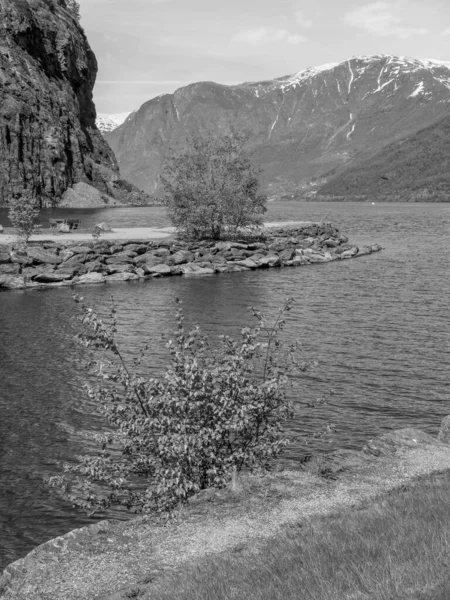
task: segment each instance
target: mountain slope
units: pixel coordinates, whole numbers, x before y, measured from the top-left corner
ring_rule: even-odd
[[[0,0],[0,205],[7,205],[11,197],[20,196],[25,189],[31,191],[44,206],[57,204],[64,192],[75,183],[84,182],[98,189],[107,200],[110,195],[124,203],[144,200],[149,197],[133,187],[133,195],[120,178],[118,166],[112,151],[95,125],[96,112],[92,97],[97,71],[97,62],[74,12],[65,0]]]
[[[96,125],[99,130],[103,133],[107,132],[112,131],[125,122],[125,121],[132,112],[130,111],[128,112],[113,114],[98,113],[96,120]]]
[[[151,193],[158,192],[160,174],[166,156],[176,148],[185,147],[187,135],[204,131],[216,134],[236,130],[248,133],[250,137],[248,150],[253,160],[263,167],[262,180],[267,192],[276,194],[288,190],[305,191],[316,188],[329,173],[336,175],[355,163],[375,155],[383,148],[436,122],[448,113],[450,100],[450,64],[382,55],[355,58],[340,64],[331,64],[305,70],[295,75],[268,81],[227,86],[209,82],[194,83],[169,94],[152,99],[129,117],[123,125],[105,135],[116,155],[123,174],[136,184]]]
[[[342,197],[369,195],[374,199],[416,200],[441,200],[450,201],[450,115],[413,135],[403,139],[388,146],[371,158],[359,162],[342,173],[329,179],[327,183],[319,188],[317,194],[325,196],[344,196]]]

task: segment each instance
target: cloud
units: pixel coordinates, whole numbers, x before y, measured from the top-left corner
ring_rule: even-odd
[[[279,29],[268,27],[262,27],[264,26],[258,28],[243,30],[233,36],[234,41],[240,42],[252,45],[256,45],[264,43],[277,42],[282,42],[290,44],[298,44],[307,41],[307,38],[299,34],[292,33],[284,29]]]
[[[295,14],[295,18],[298,26],[304,29],[311,29],[313,25],[313,21],[305,17],[304,12],[301,10],[296,10],[294,14]]]
[[[443,32],[442,30],[442,35],[445,36],[450,36],[450,28],[447,29],[446,28]]]
[[[379,1],[367,4],[348,13],[344,17],[344,22],[349,25],[355,27],[365,30],[372,34],[382,36],[395,36],[404,39],[418,35],[424,35],[429,31],[422,27],[416,27],[407,25],[403,16],[404,13],[408,17],[408,5],[402,1],[391,3]]]

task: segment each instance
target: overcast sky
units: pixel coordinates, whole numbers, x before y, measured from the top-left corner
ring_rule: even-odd
[[[307,67],[332,62],[340,62],[356,55],[367,54],[389,54],[450,60],[450,0],[391,0],[368,2],[357,0],[181,0],[80,0],[82,23],[99,63],[99,72],[94,94],[98,112],[115,113],[137,109],[144,102],[160,94],[170,92],[191,82],[208,80],[226,84],[269,79],[297,72]]]

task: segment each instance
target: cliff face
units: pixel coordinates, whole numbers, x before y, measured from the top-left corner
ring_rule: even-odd
[[[123,175],[152,194],[160,187],[160,177],[167,155],[187,145],[186,139],[190,134],[206,132],[215,135],[234,130],[249,134],[248,150],[254,162],[263,168],[262,183],[269,194],[310,194],[313,198],[321,184],[352,167],[358,162],[370,159],[389,145],[418,132],[448,115],[450,99],[450,64],[399,57],[379,55],[354,58],[340,64],[328,64],[275,80],[227,86],[208,82],[196,83],[148,101],[119,127],[104,135],[114,150]]]
[[[117,189],[122,189],[118,167],[113,153],[95,125],[96,112],[92,94],[97,72],[97,61],[75,16],[65,0],[0,0],[0,205],[7,205],[10,198],[21,194],[24,189],[32,190],[43,205],[56,205],[64,191],[74,183],[82,181],[115,198]]]

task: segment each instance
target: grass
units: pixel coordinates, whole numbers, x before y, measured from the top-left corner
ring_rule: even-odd
[[[230,600],[234,599],[265,600],[450,600],[450,474],[446,473],[419,480],[407,488],[388,495],[361,507],[292,527],[276,537],[262,543],[258,546],[242,544],[229,551],[159,576],[145,588],[136,587],[128,592],[134,597],[146,600]]]

